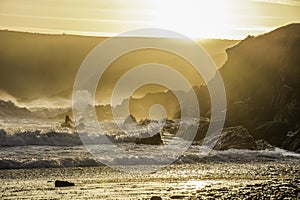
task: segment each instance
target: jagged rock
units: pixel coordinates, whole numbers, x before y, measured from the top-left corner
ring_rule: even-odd
[[[209,123],[207,122],[203,122],[205,123],[201,123],[199,124],[197,134],[194,140],[197,141],[203,140],[205,137],[209,127]]]
[[[298,153],[300,153],[300,129],[298,129],[298,130],[294,132],[290,132],[287,137],[283,144],[283,148],[288,150],[290,151],[294,151]]]
[[[136,118],[131,114],[124,120],[124,124],[128,124],[135,123],[137,122]]]
[[[158,121],[157,120],[143,119],[139,121],[138,124],[144,126],[149,125],[151,123],[158,123]]]
[[[235,127],[225,128],[222,132],[214,148],[216,150],[238,149],[244,149],[255,150],[257,149],[257,145],[253,137],[251,136],[246,128],[242,126],[237,126]]]
[[[163,143],[163,141],[162,141],[160,133],[155,134],[154,136],[146,138],[137,138],[135,142],[137,144],[141,144],[156,145],[162,145]]]
[[[65,181],[56,180],[55,183],[55,187],[66,187],[75,186],[75,184],[71,182]]]
[[[257,150],[267,150],[265,149],[269,150],[273,150],[275,149],[274,146],[273,146],[266,141],[267,140],[259,139],[261,140],[257,140],[255,141],[257,146]]]
[[[61,124],[61,127],[70,128],[74,128],[74,123],[68,115],[66,115],[65,120],[65,122]]]
[[[278,122],[270,121],[272,122],[268,122],[258,127],[253,130],[252,134],[255,139],[263,139],[270,143],[270,144],[281,147],[286,138],[287,134],[289,130],[287,124],[282,122]]]
[[[139,121],[138,124],[143,126],[148,125],[151,123],[151,120],[147,119],[143,119]]]
[[[265,139],[271,144],[281,147],[288,130],[297,130],[300,126],[300,77],[300,59],[299,55],[300,49],[300,23],[285,26],[266,34],[255,37],[249,37],[241,42],[237,45],[227,50],[228,58],[225,64],[220,70],[225,85],[228,107],[227,105],[226,127],[243,125],[249,130],[251,134],[259,130],[267,130],[264,132],[262,131],[254,137]],[[277,121],[287,124],[279,126],[280,131],[274,128],[263,125],[271,121]],[[265,127],[257,129],[261,124]],[[203,102],[207,104],[210,102]]]

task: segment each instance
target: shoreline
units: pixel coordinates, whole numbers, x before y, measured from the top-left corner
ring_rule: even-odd
[[[288,195],[289,199],[297,199],[300,195],[300,167],[298,163],[290,163],[262,162],[260,163],[220,163],[182,164],[170,165],[154,173],[148,174],[125,173],[105,166],[94,167],[58,168],[25,169],[1,170],[0,178],[3,184],[0,187],[0,197],[6,199],[17,198],[32,199],[30,198],[57,199],[69,199],[73,198],[80,199],[149,199],[153,196],[159,196],[163,199],[216,199],[224,197],[230,199],[235,197],[250,198],[275,198]],[[59,188],[54,188],[54,180],[63,180],[75,183],[75,187]]]

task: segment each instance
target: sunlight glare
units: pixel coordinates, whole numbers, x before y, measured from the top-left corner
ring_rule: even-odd
[[[184,34],[190,37],[204,38],[213,36],[218,37],[223,37],[229,34],[228,30],[229,31],[231,27],[230,13],[231,7],[229,1],[221,0],[184,0],[186,1],[178,0],[170,0],[158,1],[154,0],[156,1],[151,1],[153,7],[155,7],[154,22],[157,28],[165,28],[179,32]]]

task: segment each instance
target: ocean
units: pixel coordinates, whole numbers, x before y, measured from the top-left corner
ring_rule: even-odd
[[[121,131],[109,120],[99,122],[104,131],[96,136],[78,134],[76,130],[61,127],[62,120],[58,118],[50,118],[46,116],[50,113],[29,114],[23,110],[18,108],[8,111],[12,106],[5,106],[2,101],[0,124],[0,177],[1,181],[0,194],[0,199],[149,199],[154,196],[158,196],[164,199],[216,199],[226,196],[231,197],[243,195],[248,198],[253,194],[260,198],[260,193],[252,188],[260,188],[265,184],[264,188],[278,187],[279,193],[263,192],[261,195],[277,196],[284,187],[289,188],[291,197],[295,199],[299,198],[300,162],[300,154],[277,148],[270,150],[252,150],[232,149],[221,151],[212,150],[207,154],[203,154],[201,145],[191,145],[182,152],[177,150],[186,147],[187,143],[183,139],[170,134],[161,134],[165,145],[145,145],[135,144],[135,138],[152,129],[157,129],[156,125],[143,127],[132,124],[125,125],[131,130],[129,135]],[[63,180],[75,183],[75,187],[59,188],[54,187],[54,180]],[[98,138],[107,137],[114,145],[112,149],[111,144],[97,144]],[[186,121],[174,121],[174,125],[194,123],[191,119]],[[83,144],[80,137],[85,137],[85,141],[91,141]],[[167,154],[165,151],[164,146],[169,146]],[[289,183],[293,186],[284,186]],[[177,141],[174,145],[171,141]],[[119,166],[120,162],[124,166]]]

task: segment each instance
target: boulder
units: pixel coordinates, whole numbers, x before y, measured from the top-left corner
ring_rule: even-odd
[[[257,145],[254,139],[250,134],[246,128],[242,126],[237,126],[235,127],[225,128],[222,132],[214,148],[215,150],[219,150],[238,149],[244,149],[255,150],[257,149]]]
[[[276,146],[281,147],[286,138],[287,134],[289,130],[288,126],[286,123],[278,121],[271,121],[266,123],[256,128],[252,131],[252,136],[256,139],[263,139],[270,143],[271,145],[275,145]]]
[[[75,186],[75,184],[71,182],[65,181],[56,180],[55,183],[55,187],[66,187]]]
[[[162,141],[160,133],[155,134],[154,136],[145,138],[137,138],[135,142],[136,144],[140,144],[155,145],[162,145],[163,143],[163,141]]]
[[[295,152],[300,153],[300,128],[294,132],[290,132],[287,136],[287,137],[283,144],[283,148],[290,151],[294,151]]]

